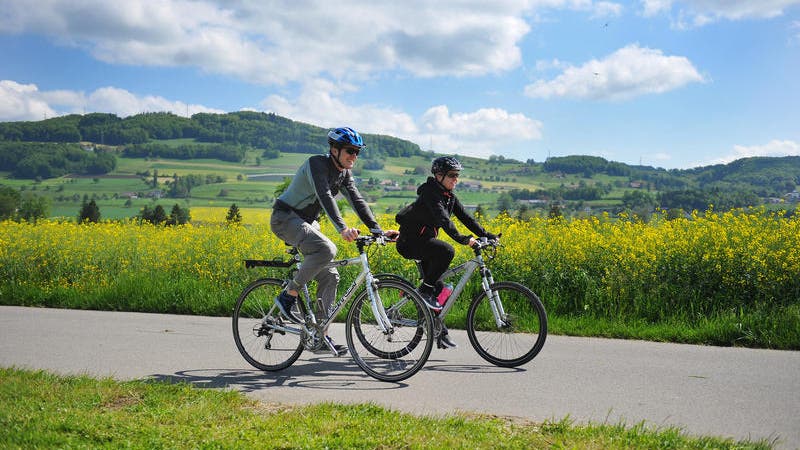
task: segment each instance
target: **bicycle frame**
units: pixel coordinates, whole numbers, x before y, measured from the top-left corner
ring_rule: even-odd
[[[504,324],[506,315],[499,297],[496,291],[491,290],[494,280],[490,270],[486,265],[485,261],[482,255],[482,249],[490,244],[488,240],[482,238],[476,245],[480,246],[475,249],[475,257],[445,271],[440,278],[442,281],[453,277],[462,271],[463,273],[450,294],[447,301],[442,309],[439,313],[439,318],[444,318],[466,286],[473,274],[478,270],[481,277],[481,285],[488,298],[495,320],[497,326],[501,328]]]
[[[310,338],[314,341],[318,338],[317,334],[328,327],[343,308],[355,295],[361,286],[365,284],[370,301],[372,310],[376,318],[380,318],[379,325],[383,334],[393,334],[393,328],[383,305],[374,288],[374,278],[371,271],[365,249],[366,241],[361,240],[357,242],[359,255],[351,258],[332,261],[324,265],[324,269],[342,267],[361,264],[361,270],[355,279],[340,298],[329,306],[329,310],[324,312],[329,316],[322,322],[317,322],[307,284],[302,286],[300,291],[303,298],[299,305],[305,321],[305,326],[302,328],[290,326],[271,326],[278,331],[287,332],[300,335],[304,332],[308,333]],[[292,274],[303,264],[298,252],[294,252],[293,260],[289,263],[285,263],[285,266],[297,265],[290,273],[285,283],[290,279]],[[271,312],[278,307],[273,305]]]

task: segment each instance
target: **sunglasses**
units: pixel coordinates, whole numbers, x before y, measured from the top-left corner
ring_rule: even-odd
[[[449,178],[453,178],[455,179],[459,178],[459,175],[461,175],[457,172],[450,172],[445,175]]]
[[[343,150],[344,150],[350,155],[354,155],[358,156],[361,150],[360,148],[350,147],[344,147]]]

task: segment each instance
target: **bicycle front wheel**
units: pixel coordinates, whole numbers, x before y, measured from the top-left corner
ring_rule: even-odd
[[[482,358],[495,365],[503,367],[516,367],[531,361],[541,350],[547,337],[547,319],[544,307],[536,294],[521,284],[514,282],[499,282],[491,285],[491,291],[496,292],[499,303],[494,304],[498,309],[493,308],[493,303],[483,291],[476,295],[469,308],[467,316],[467,333],[472,346]]]
[[[400,280],[375,280],[375,293],[383,306],[391,326],[384,331],[375,315],[368,291],[364,289],[354,300],[347,317],[346,328],[347,343],[354,360],[365,373],[381,381],[397,382],[409,378],[423,367],[431,352],[433,341],[433,320],[430,311],[412,285]]]
[[[234,340],[239,351],[246,361],[256,368],[267,371],[274,371],[281,370],[291,365],[298,359],[304,348],[299,333],[286,330],[290,324],[286,322],[274,304],[275,297],[283,290],[282,280],[268,278],[256,280],[246,287],[238,299],[234,308],[232,316],[232,323]]]

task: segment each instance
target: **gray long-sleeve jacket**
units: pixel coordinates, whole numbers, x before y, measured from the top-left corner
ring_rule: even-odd
[[[318,219],[322,209],[330,219],[336,229],[340,233],[346,226],[334,198],[340,191],[347,200],[364,224],[368,226],[371,232],[380,233],[381,229],[370,209],[355,185],[354,179],[350,170],[339,171],[329,156],[317,155],[309,158],[300,167],[288,187],[279,197],[275,207],[278,208],[288,206],[309,223]]]

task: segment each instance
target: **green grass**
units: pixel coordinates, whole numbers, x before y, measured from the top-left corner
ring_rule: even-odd
[[[495,417],[453,414],[442,417],[405,414],[370,404],[343,405],[327,403],[308,406],[294,406],[258,403],[237,392],[195,388],[190,385],[151,381],[120,382],[109,379],[96,380],[85,376],[58,376],[44,372],[0,368],[0,448],[365,448],[447,448],[530,448],[631,449],[649,448],[682,449],[770,449],[772,443],[689,436],[677,428],[653,428],[641,423],[631,426],[623,423],[576,425],[568,418],[539,424]]]

